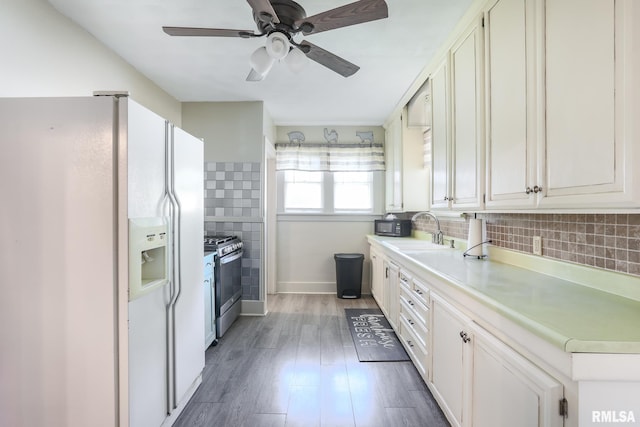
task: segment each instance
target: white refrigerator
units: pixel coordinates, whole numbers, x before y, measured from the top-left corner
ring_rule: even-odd
[[[0,426],[150,426],[171,425],[200,383],[204,364],[203,235],[203,142],[124,96],[102,96],[98,97],[0,99],[0,269]]]

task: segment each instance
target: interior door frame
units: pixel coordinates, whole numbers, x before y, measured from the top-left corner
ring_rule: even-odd
[[[263,253],[265,254],[264,259],[264,276],[265,285],[263,288],[266,292],[263,299],[266,303],[267,294],[275,294],[277,291],[276,248],[277,224],[277,192],[276,169],[276,152],[275,147],[268,137],[264,137],[264,162],[265,166],[264,171],[265,193],[263,209],[264,226]]]

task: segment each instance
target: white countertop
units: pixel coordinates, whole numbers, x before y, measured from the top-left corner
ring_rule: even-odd
[[[640,301],[539,272],[487,259],[465,258],[460,250],[446,248],[420,251],[410,247],[419,239],[403,238],[405,250],[401,249],[398,238],[368,236],[370,242],[376,242],[395,254],[402,261],[413,269],[421,268],[435,275],[499,313],[567,352],[606,353],[640,353]],[[640,278],[631,277],[624,281],[635,283],[640,287]],[[609,279],[614,280],[620,275],[612,272]]]

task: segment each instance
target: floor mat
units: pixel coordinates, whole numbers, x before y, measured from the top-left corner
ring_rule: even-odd
[[[358,357],[361,362],[392,361],[408,361],[410,359],[389,323],[383,314],[380,309],[345,309],[346,318],[354,342]]]

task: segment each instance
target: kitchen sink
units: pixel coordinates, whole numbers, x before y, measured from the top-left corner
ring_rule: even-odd
[[[436,250],[451,249],[449,246],[436,244],[429,241],[423,240],[406,240],[400,241],[387,242],[387,244],[395,249],[404,253],[412,253],[428,251]]]

